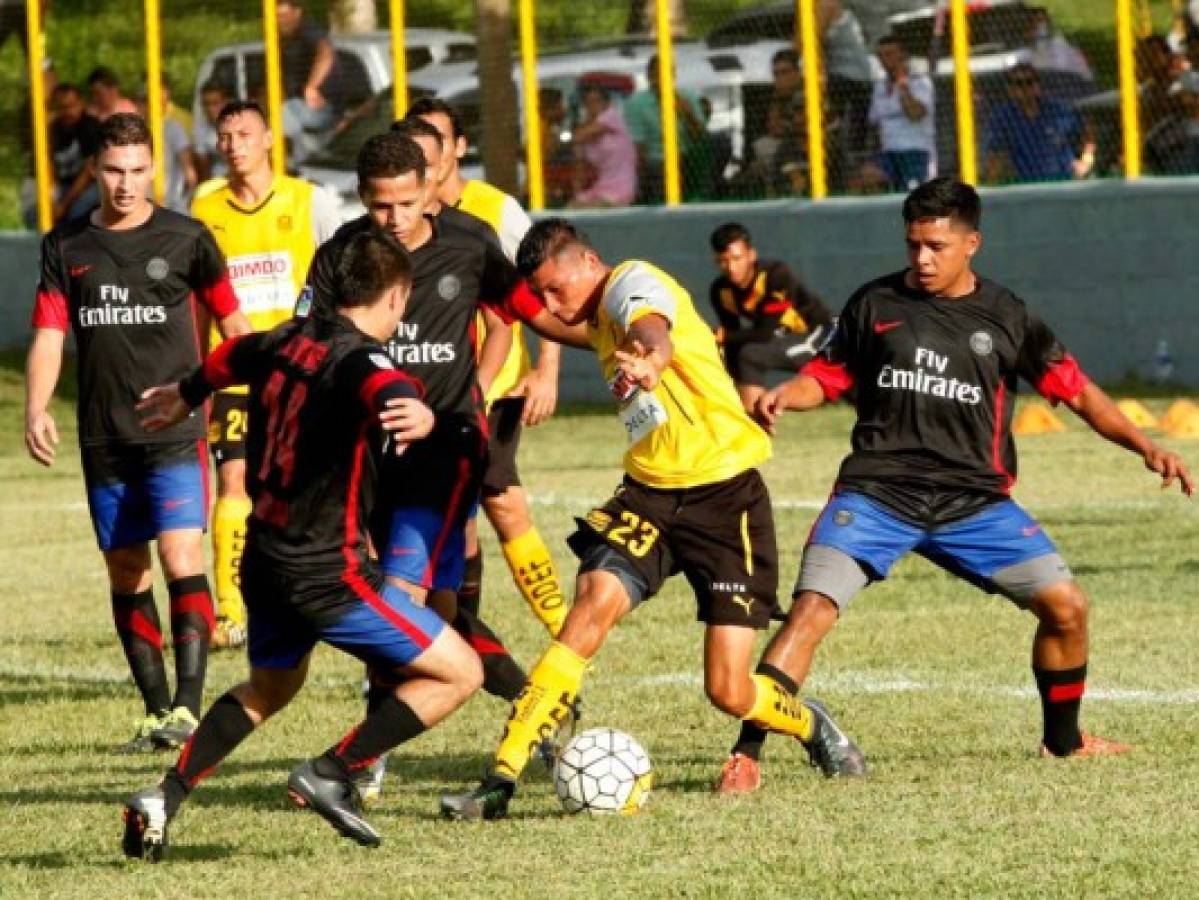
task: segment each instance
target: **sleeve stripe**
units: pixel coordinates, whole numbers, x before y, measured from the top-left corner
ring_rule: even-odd
[[[224,341],[218,346],[206,357],[202,368],[204,380],[216,391],[235,384],[237,380],[230,364],[230,358],[236,348],[242,341],[256,335],[252,333],[248,335],[241,335]]]
[[[1072,401],[1078,397],[1091,381],[1071,354],[1067,353],[1062,358],[1050,365],[1036,384],[1036,389],[1045,399],[1054,404],[1063,401]]]
[[[843,363],[832,363],[823,358],[818,356],[803,366],[800,373],[814,378],[820,385],[826,399],[830,402],[835,401],[854,385],[854,377]]]
[[[239,309],[239,301],[227,273],[223,273],[217,281],[210,285],[197,290],[197,296],[218,319],[222,319],[235,312]]]
[[[369,410],[375,411],[379,393],[386,387],[397,384],[402,384],[411,388],[415,393],[417,397],[423,397],[423,387],[419,381],[394,370],[378,370],[365,379],[359,389],[359,396],[365,407]]]
[[[32,327],[36,329],[41,328],[47,328],[65,332],[69,330],[70,321],[67,298],[59,291],[40,288],[36,293],[32,319]]]

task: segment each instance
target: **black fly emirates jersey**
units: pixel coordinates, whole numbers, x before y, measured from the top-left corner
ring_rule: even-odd
[[[203,366],[181,382],[180,391],[187,402],[195,407],[214,391],[238,384],[248,384],[250,401],[246,481],[253,504],[247,535],[247,550],[261,554],[286,571],[325,581],[375,574],[367,562],[366,522],[372,508],[387,443],[376,418],[390,398],[422,396],[419,382],[399,372],[381,344],[337,314],[288,321],[267,332],[252,333],[224,342],[209,355]]]
[[[786,265],[778,261],[760,260],[750,285],[741,289],[724,275],[714,280],[710,288],[710,299],[724,333],[729,334],[743,329],[769,335],[781,330],[797,333],[805,333],[818,326],[831,324],[831,316],[820,300],[797,281]]]
[[[32,323],[34,327],[73,331],[78,353],[78,416],[80,445],[116,443],[140,444],[204,439],[203,413],[197,413],[181,424],[153,435],[142,428],[134,408],[142,391],[150,386],[174,382],[196,367],[200,360],[193,297],[206,305],[218,321],[238,310],[238,301],[228,277],[225,261],[208,229],[197,221],[158,207],[141,227],[118,231],[95,226],[86,218],[59,225],[42,240],[40,274]]]
[[[475,315],[481,305],[492,306],[503,317],[502,305],[520,281],[519,275],[494,239],[486,239],[439,215],[431,218],[433,237],[410,253],[413,266],[413,287],[404,316],[387,348],[398,365],[424,383],[427,403],[439,416],[463,417],[475,422],[481,421],[482,397],[478,387],[475,342]],[[309,273],[306,295],[315,314],[326,314],[337,302],[336,267],[344,248],[355,235],[373,227],[368,215],[344,225],[333,237],[318,249]]]
[[[1016,478],[1017,462],[1011,424],[1018,377],[1026,379],[1051,403],[1075,399],[1089,383],[1079,366],[1046,325],[1028,311],[1023,301],[1001,286],[978,276],[974,293],[954,299],[939,299],[906,285],[904,271],[868,283],[849,299],[826,350],[801,371],[817,380],[829,401],[850,390],[859,415],[852,434],[852,451],[842,464],[836,487],[870,495],[912,522],[932,524],[962,517],[1007,494]]]

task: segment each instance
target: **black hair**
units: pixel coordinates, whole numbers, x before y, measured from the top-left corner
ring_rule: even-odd
[[[413,139],[420,137],[432,138],[440,147],[441,141],[440,132],[431,124],[418,116],[409,115],[402,119],[396,120],[390,127],[390,132],[400,134]]]
[[[99,66],[92,70],[85,82],[90,86],[98,84],[111,88],[120,88],[120,81],[117,75],[111,68],[104,66]]]
[[[247,112],[255,114],[269,127],[269,121],[265,112],[259,103],[254,100],[234,100],[225,104],[218,113],[216,120],[218,126],[230,118]]]
[[[771,58],[771,63],[772,67],[779,62],[786,62],[798,69],[799,65],[799,56],[797,51],[792,48],[783,48],[776,51]]]
[[[906,57],[906,49],[898,37],[892,34],[886,34],[879,38],[875,46],[878,48],[888,45],[899,47],[903,51]]]
[[[951,176],[943,176],[931,180],[914,189],[906,198],[903,205],[903,219],[908,224],[924,219],[951,218],[969,226],[971,230],[978,230],[981,223],[981,201],[977,192],[973,187]]]
[[[405,117],[420,117],[431,114],[441,114],[446,116],[451,124],[452,137],[456,140],[464,136],[461,120],[457,110],[450,104],[440,98],[432,97],[423,97],[414,102],[409,108]]]
[[[528,278],[547,260],[555,256],[568,246],[577,245],[588,248],[592,247],[589,240],[566,219],[555,217],[536,222],[529,230],[520,243],[517,253],[516,264],[521,275]]]
[[[340,287],[338,306],[347,308],[369,306],[388,290],[398,285],[411,286],[413,270],[410,256],[398,239],[389,232],[372,229],[355,235],[348,243],[341,254],[336,267],[337,281]]]
[[[423,183],[427,162],[420,146],[408,136],[395,132],[388,132],[370,137],[360,149],[357,159],[357,176],[360,187],[373,178],[391,178],[413,172],[417,175],[419,181]]]
[[[153,146],[149,128],[143,116],[131,113],[118,113],[110,116],[101,123],[98,133],[95,154],[97,158],[108,148],[140,145]]]
[[[710,237],[710,243],[713,250],[718,253],[723,253],[733,243],[740,241],[745,242],[747,246],[752,246],[752,239],[749,230],[739,222],[731,221],[723,224],[714,230]]]
[[[69,82],[59,82],[51,92],[51,96],[55,97],[69,94],[82,97],[82,93],[76,84]]]
[[[200,91],[201,94],[212,93],[220,93],[223,95],[228,96],[230,92],[224,83],[219,79],[212,77],[205,81],[202,85]]]

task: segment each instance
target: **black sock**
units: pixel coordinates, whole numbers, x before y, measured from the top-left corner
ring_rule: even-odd
[[[427,727],[407,703],[395,695],[394,690],[378,701],[362,722],[336,745],[330,748],[313,764],[319,775],[349,780],[383,754],[424,732]]]
[[[152,589],[133,594],[111,593],[111,604],[115,626],[134,680],[144,702],[147,715],[161,715],[169,709],[170,698],[162,651],[161,628]]]
[[[1065,756],[1082,746],[1082,738],[1078,723],[1081,700],[1084,692],[1087,669],[1085,665],[1069,670],[1047,670],[1034,667],[1034,674],[1041,700],[1043,716],[1043,744],[1050,752],[1059,756]]]
[[[256,727],[240,701],[231,693],[225,693],[213,703],[184,747],[175,765],[164,779],[163,787],[167,800],[167,816],[172,816],[189,792],[244,740]]]
[[[174,650],[177,688],[172,705],[185,707],[198,717],[201,703],[210,640],[214,622],[213,603],[207,577],[202,574],[178,579],[169,583],[172,637]]]
[[[510,702],[514,702],[524,688],[526,676],[523,670],[511,656],[495,633],[475,615],[460,606],[452,625],[479,655],[483,666],[484,675],[483,688],[488,693]]]
[[[464,574],[462,584],[457,593],[457,604],[460,609],[465,609],[477,617],[480,608],[483,573],[483,558],[481,548],[474,555],[466,557]]]
[[[756,760],[760,760],[762,750],[768,734],[766,730],[748,721],[743,721],[740,733],[736,742],[730,752],[734,754],[739,753]],[[760,663],[756,669],[757,673],[766,675],[774,680],[792,695],[798,693],[798,687],[795,681],[775,666],[767,663]]]

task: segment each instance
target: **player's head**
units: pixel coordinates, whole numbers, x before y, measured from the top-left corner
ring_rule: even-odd
[[[229,101],[229,94],[222,82],[212,77],[202,85],[200,93],[201,105],[206,121],[213,124],[217,122],[219,113]]]
[[[533,225],[522,240],[517,253],[517,267],[534,293],[542,299],[551,314],[567,325],[578,324],[590,317],[600,297],[599,288],[608,270],[585,236],[565,219],[552,218],[540,221]]]
[[[250,100],[235,100],[224,105],[217,115],[216,122],[218,152],[225,161],[232,175],[243,178],[269,167],[273,137],[264,112],[257,102]]]
[[[340,290],[339,309],[350,311],[357,309],[372,310],[379,315],[380,320],[377,337],[383,338],[393,333],[403,314],[412,285],[412,264],[408,253],[396,237],[388,232],[371,230],[357,234],[349,241],[337,264],[336,274]]]
[[[440,133],[428,122],[418,117],[407,117],[392,123],[391,132],[409,137],[420,147],[426,162],[425,175],[427,203],[430,207],[435,206],[439,190],[441,186],[442,160],[443,151]]]
[[[123,216],[133,214],[146,204],[154,171],[150,132],[145,120],[136,114],[120,113],[108,117],[100,126],[95,157],[96,180],[99,187],[102,208],[107,212]]]
[[[451,176],[469,147],[462,125],[461,119],[456,109],[444,100],[433,97],[423,97],[412,104],[406,114],[405,118],[416,117],[423,119],[437,129],[442,139],[443,163],[439,181],[443,182]]]
[[[972,258],[981,246],[981,201],[974,187],[948,176],[934,179],[913,190],[906,198],[903,207],[909,264],[916,282],[927,292],[937,295],[955,291],[969,274]]]
[[[359,152],[357,163],[358,187],[359,195],[376,228],[390,232],[406,245],[424,226],[423,218],[426,205],[425,176],[426,161],[420,146],[403,134],[390,132],[369,138]]]
[[[727,222],[714,230],[710,237],[710,241],[714,254],[717,267],[734,285],[744,288],[752,282],[755,273],[758,256],[749,231],[739,222]]]

